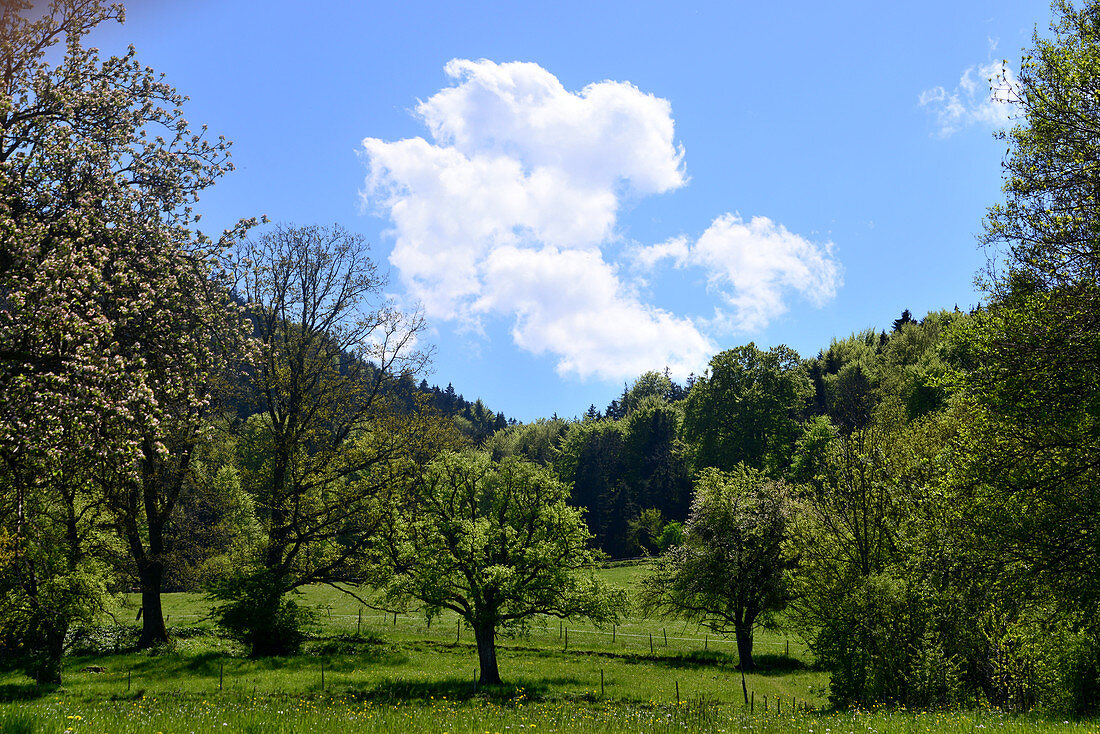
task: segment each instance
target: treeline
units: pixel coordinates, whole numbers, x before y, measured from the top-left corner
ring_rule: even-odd
[[[812,359],[802,359],[791,349],[780,346],[764,352],[751,343],[716,355],[702,378],[691,374],[683,387],[667,373],[649,372],[639,377],[601,412],[593,404],[581,419],[550,418],[496,432],[483,446],[495,458],[515,455],[553,468],[573,489],[570,502],[583,509],[598,548],[616,558],[655,554],[678,542],[691,500],[693,476],[708,466],[729,470],[741,463],[800,483],[812,478],[812,469],[798,447],[834,431],[848,431],[864,427],[883,401],[897,405],[907,421],[940,409],[947,393],[942,383],[954,360],[946,340],[946,327],[964,315],[957,312],[935,312],[917,321],[907,309],[888,332],[870,330],[833,343]]]

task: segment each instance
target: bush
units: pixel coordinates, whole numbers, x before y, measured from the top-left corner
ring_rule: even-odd
[[[1066,646],[1060,666],[1062,687],[1064,699],[1059,708],[1079,717],[1094,717],[1100,714],[1100,640],[1086,635],[1082,635]]]
[[[828,617],[814,640],[813,646],[823,665],[832,671],[830,695],[833,704],[842,708],[880,704],[918,708],[946,706],[957,701],[960,688],[958,669],[930,624],[924,599],[902,580],[885,574],[863,578],[844,597]]]
[[[289,592],[271,572],[265,569],[243,571],[224,578],[212,584],[208,595],[215,603],[211,613],[214,620],[230,636],[250,646],[253,657],[296,654],[305,636],[304,628],[313,620],[313,614],[286,596]]]

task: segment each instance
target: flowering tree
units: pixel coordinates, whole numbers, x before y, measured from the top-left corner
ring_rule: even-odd
[[[193,133],[181,113],[182,97],[136,60],[134,51],[106,59],[80,42],[97,23],[124,19],[121,5],[106,6],[101,0],[55,0],[38,20],[26,18],[31,2],[5,2],[0,19],[0,343],[0,453],[15,495],[13,527],[18,548],[27,523],[25,492],[57,490],[50,480],[52,467],[77,463],[103,494],[137,564],[146,606],[143,642],[165,638],[159,611],[160,537],[185,473],[201,416],[209,402],[210,379],[221,370],[221,348],[234,332],[234,314],[212,277],[220,248],[246,224],[214,243],[193,230],[196,194],[228,169],[228,142]],[[65,50],[57,64],[46,63],[46,51],[63,41]]]
[[[700,473],[682,543],[662,556],[644,585],[641,597],[644,610],[678,617],[705,625],[719,633],[735,632],[740,665],[744,670],[753,669],[753,632],[787,603],[782,546],[789,520],[789,501],[785,484],[768,479],[759,471],[739,464],[731,473],[708,467]]]

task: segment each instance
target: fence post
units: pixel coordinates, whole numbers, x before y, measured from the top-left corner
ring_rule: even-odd
[[[676,689],[676,704],[678,708],[680,704],[680,697],[678,683],[678,679],[675,683]]]
[[[461,624],[461,620],[458,620],[457,624],[456,625],[456,645],[460,640]]]
[[[132,671],[128,671],[127,676],[127,691],[129,692],[131,688],[131,679]]]
[[[613,624],[613,637],[612,641],[614,645],[616,639],[617,625]]]
[[[742,668],[741,673],[741,679],[745,703],[748,704],[750,703],[749,696],[747,689],[744,671]]]
[[[750,695],[750,714],[754,712],[754,693],[753,691]]]
[[[705,635],[705,642],[704,649],[706,652],[709,648],[709,635]]]

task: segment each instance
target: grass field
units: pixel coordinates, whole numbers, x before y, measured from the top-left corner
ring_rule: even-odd
[[[678,622],[629,617],[613,629],[600,630],[576,621],[538,620],[524,636],[502,641],[498,656],[505,686],[477,689],[477,654],[471,634],[452,615],[436,620],[429,628],[418,614],[386,614],[361,607],[359,601],[328,587],[307,589],[300,601],[316,610],[317,625],[301,656],[251,661],[239,645],[216,634],[206,616],[208,605],[200,594],[166,594],[165,607],[173,640],[165,649],[142,653],[127,651],[117,628],[107,629],[95,648],[67,658],[62,688],[38,687],[18,675],[0,676],[0,731],[103,732],[295,731],[468,732],[556,731],[601,732],[632,731],[811,731],[823,734],[842,732],[1032,730],[1100,732],[1097,724],[1008,717],[994,713],[871,713],[823,715],[828,675],[813,669],[803,641],[777,630],[760,633],[755,646],[763,669],[744,678],[753,706],[745,707],[734,642]],[[645,568],[635,565],[603,569],[608,582],[632,589]],[[136,626],[137,595],[125,599],[115,618]]]

